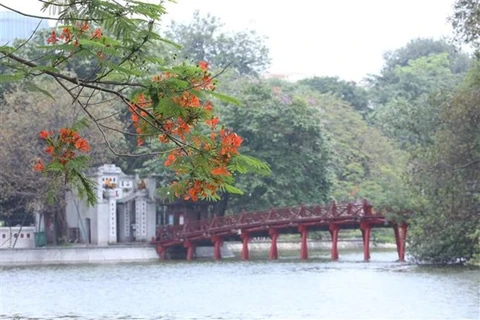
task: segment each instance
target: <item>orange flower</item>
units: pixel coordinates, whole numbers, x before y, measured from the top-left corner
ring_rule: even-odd
[[[43,163],[41,159],[40,158],[34,166],[34,171],[39,172],[41,172],[45,170],[44,164]]]
[[[80,33],[82,33],[88,30],[89,28],[89,26],[87,22],[86,21],[82,24],[78,22],[77,25],[78,29],[79,27]]]
[[[220,134],[222,138],[221,143],[222,144],[221,149],[221,155],[225,155],[228,158],[230,158],[232,154],[238,154],[238,149],[241,145],[243,141],[243,139],[235,133],[228,130],[220,130]]]
[[[71,130],[67,128],[61,128],[60,131],[61,140],[65,142],[67,139],[68,138],[72,135],[72,130]]]
[[[52,155],[54,151],[54,150],[53,146],[50,146],[50,145],[46,147],[45,150],[46,153]]]
[[[55,45],[58,40],[56,33],[56,31],[52,31],[50,36],[47,39],[47,44],[50,44],[51,43]]]
[[[203,108],[204,110],[209,112],[213,110],[213,107],[210,101],[207,101],[204,106]]]
[[[217,125],[219,121],[218,117],[215,117],[211,119],[208,119],[205,121],[207,125],[208,125],[213,129],[211,130],[215,130],[216,126]]]
[[[90,150],[90,146],[86,140],[82,138],[79,138],[75,143],[75,148],[76,148],[81,151],[86,153],[87,152]]]
[[[176,156],[172,153],[170,153],[167,158],[165,162],[164,163],[165,166],[169,166],[173,164],[176,160]]]
[[[63,27],[62,34],[60,35],[60,39],[62,39],[66,42],[70,42],[72,38],[72,36],[68,27],[64,28]]]
[[[102,37],[102,33],[100,28],[98,28],[95,30],[96,31],[92,33],[92,37],[93,39],[97,38],[101,38]]]
[[[159,137],[158,137],[160,142],[164,143],[168,143],[169,141],[168,137],[166,136],[168,135],[163,134],[165,135],[159,135]]]
[[[43,131],[40,131],[39,136],[43,139],[48,139],[50,136],[49,132],[45,130],[41,130]]]
[[[205,70],[203,71],[207,71],[209,67],[209,63],[204,61],[200,61],[199,64],[200,69]]]
[[[226,167],[218,167],[211,170],[211,174],[216,175],[222,175],[229,176],[231,175],[229,171],[228,171]]]

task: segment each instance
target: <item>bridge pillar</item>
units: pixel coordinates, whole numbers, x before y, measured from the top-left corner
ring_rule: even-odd
[[[269,258],[272,260],[274,260],[278,259],[278,255],[277,242],[279,235],[279,233],[277,229],[271,228],[269,230],[269,235],[271,238],[271,246],[269,254]]]
[[[400,232],[399,236],[400,244],[400,250],[399,261],[404,262],[405,260],[405,252],[406,244],[407,228],[407,224],[404,222],[402,222],[400,226]]]
[[[156,245],[156,251],[161,260],[166,260],[166,248],[162,247],[164,246]]]
[[[299,232],[301,232],[301,247],[300,258],[303,260],[307,260],[308,258],[308,248],[307,243],[308,229],[306,226],[302,225],[301,224],[298,228]]]
[[[369,247],[371,230],[371,225],[365,222],[361,222],[360,224],[360,228],[362,233],[363,242],[364,260],[365,261],[369,261],[370,259],[370,245]]]
[[[184,247],[187,248],[187,255],[186,257],[188,261],[194,260],[193,259],[195,254],[196,247],[196,243],[192,242],[187,240],[187,241],[184,242]]]
[[[407,236],[407,224],[403,221],[400,225],[400,229],[398,224],[394,224],[393,227],[395,238],[398,256],[400,262],[404,262],[405,260],[406,234]]]
[[[242,246],[241,259],[244,260],[249,260],[249,251],[248,244],[251,238],[249,233],[245,232],[242,231],[241,236],[240,236],[242,240]]]
[[[215,260],[219,260],[222,258],[221,253],[221,248],[223,244],[223,240],[221,237],[217,236],[213,236],[212,239],[213,244],[214,242],[214,258]]]
[[[397,252],[399,260],[400,260],[401,253],[400,248],[400,237],[399,233],[398,224],[394,223],[396,224],[393,224],[393,227],[395,239]]]
[[[332,240],[331,259],[331,260],[335,261],[338,260],[339,256],[338,249],[338,234],[340,229],[338,225],[334,224],[330,224],[329,229],[331,236]]]

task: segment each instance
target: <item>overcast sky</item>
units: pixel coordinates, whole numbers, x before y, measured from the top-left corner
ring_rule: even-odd
[[[179,22],[188,22],[196,9],[204,14],[208,13],[220,17],[228,29],[235,30],[255,29],[260,34],[268,37],[267,43],[272,61],[270,73],[290,74],[294,78],[308,76],[338,76],[344,79],[358,81],[370,73],[377,73],[382,65],[382,56],[385,51],[403,46],[410,40],[417,37],[432,37],[437,39],[446,36],[451,36],[451,28],[446,18],[452,13],[453,0],[297,0],[293,1],[275,0],[177,0],[177,3],[167,3],[168,15],[165,20],[173,19]],[[0,0],[0,3],[31,13],[39,13],[40,6],[38,0]]]

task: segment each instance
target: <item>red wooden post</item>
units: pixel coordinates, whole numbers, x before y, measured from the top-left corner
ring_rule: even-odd
[[[248,244],[251,238],[250,237],[249,233],[245,232],[242,231],[241,236],[240,236],[242,240],[242,246],[241,259],[244,260],[249,260],[249,251]]]
[[[187,257],[186,257],[188,261],[194,260],[193,259],[195,253],[196,245],[196,244],[192,242],[187,240],[184,244],[184,247],[187,248]]]
[[[219,260],[222,258],[221,253],[221,247],[223,243],[223,239],[221,237],[217,236],[213,236],[212,239],[213,244],[214,242],[214,258],[215,260]]]
[[[161,260],[166,260],[166,248],[163,247],[159,245],[156,245],[156,251]]]
[[[299,232],[301,232],[301,247],[300,258],[303,260],[307,260],[308,258],[308,252],[307,241],[308,229],[306,226],[302,225],[301,224],[298,228]]]
[[[401,256],[401,250],[400,237],[399,233],[398,224],[393,224],[393,227],[395,239],[397,251],[398,257],[400,262]]]
[[[271,228],[269,230],[269,235],[271,238],[271,246],[269,254],[269,258],[272,260],[274,260],[278,259],[277,238],[278,239],[279,234],[278,230]]]
[[[364,261],[369,261],[370,257],[370,251],[369,244],[371,229],[371,225],[365,222],[361,222],[360,225],[360,227],[362,231],[363,241]]]
[[[335,261],[338,260],[339,256],[338,249],[338,240],[339,226],[334,224],[330,224],[329,229],[331,236],[332,240],[331,259],[331,260]]]
[[[399,261],[404,262],[405,260],[405,250],[406,244],[407,228],[407,224],[404,222],[402,222],[400,226],[400,254]]]

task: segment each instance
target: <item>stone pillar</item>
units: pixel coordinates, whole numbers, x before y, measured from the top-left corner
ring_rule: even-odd
[[[137,192],[135,202],[135,209],[136,231],[136,241],[148,241],[147,232],[147,197],[146,199],[147,194],[146,190],[142,190]]]
[[[131,226],[130,213],[130,209],[131,205],[130,202],[126,202],[124,206],[124,233],[126,241],[131,241],[131,229],[130,231]]]
[[[105,196],[107,200],[108,204],[108,220],[109,218],[108,227],[108,243],[116,243],[117,241],[117,214],[116,195],[116,191],[111,189],[107,189],[105,192]]]

